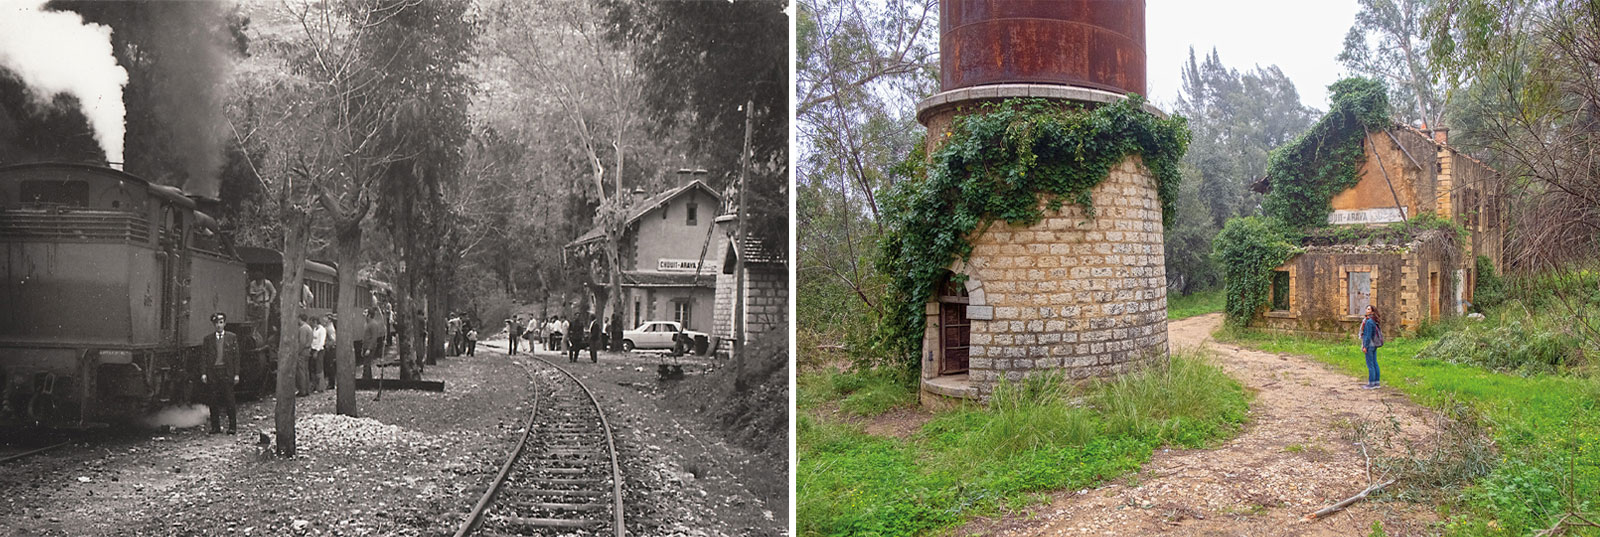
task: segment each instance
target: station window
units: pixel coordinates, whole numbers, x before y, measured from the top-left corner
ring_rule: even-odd
[[[692,201],[686,204],[686,225],[692,226],[697,225],[697,204]]]
[[[1349,309],[1347,315],[1360,316],[1365,315],[1365,308],[1372,303],[1372,285],[1371,272],[1352,272],[1347,273],[1347,293]]]
[[[677,321],[683,329],[688,329],[692,315],[692,311],[691,302],[686,299],[674,300],[673,307],[673,320]]]

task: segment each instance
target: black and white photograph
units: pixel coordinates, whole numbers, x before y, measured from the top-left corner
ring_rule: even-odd
[[[0,0],[0,492],[0,536],[782,536],[791,534],[790,2],[777,0]]]

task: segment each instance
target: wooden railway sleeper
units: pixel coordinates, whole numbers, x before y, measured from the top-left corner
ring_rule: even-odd
[[[528,488],[512,488],[507,490],[515,494],[534,496],[586,497],[595,498],[605,496],[604,492],[588,490],[571,490]]]
[[[585,479],[546,478],[536,478],[529,481],[533,483],[555,485],[574,485],[601,484],[607,480],[589,478]]]
[[[609,509],[609,505],[602,503],[570,503],[548,502],[513,502],[509,505],[518,509],[538,510],[561,511],[576,511],[591,512]]]
[[[589,529],[599,526],[600,521],[594,520],[577,520],[544,518],[506,517],[505,521],[512,524],[540,528],[547,528],[551,527],[562,528],[576,528]]]

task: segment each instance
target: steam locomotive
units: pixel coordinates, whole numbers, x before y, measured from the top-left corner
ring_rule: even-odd
[[[244,351],[238,390],[246,398],[272,392],[277,346],[269,329],[275,313],[247,307],[246,288],[250,275],[278,282],[282,269],[281,256],[273,250],[234,247],[212,218],[197,208],[197,201],[178,188],[155,184],[119,170],[91,164],[33,163],[0,167],[0,351],[0,424],[81,425],[125,420],[166,405],[188,403],[198,395],[198,345],[213,328],[208,317],[217,311],[225,314]],[[308,314],[328,313],[337,295],[337,271],[332,265],[308,261],[305,280],[313,295]]]

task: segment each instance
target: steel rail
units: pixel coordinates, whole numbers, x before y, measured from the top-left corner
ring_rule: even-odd
[[[609,454],[612,476],[614,521],[615,535],[619,537],[626,537],[623,509],[623,497],[621,488],[622,478],[616,452],[613,433],[602,407],[588,387],[575,376],[563,368],[549,361],[535,355],[534,358],[547,364],[571,378],[588,397],[590,401],[595,407],[601,421]]]
[[[47,446],[0,458],[0,464],[4,464],[14,460],[21,459],[33,455],[65,446],[72,442],[69,440]]]
[[[516,447],[482,497],[457,531],[454,537],[466,537],[479,529],[488,510],[492,507],[507,480],[524,454],[529,439],[536,428],[539,409],[544,402],[536,391],[533,407],[523,433]],[[622,479],[615,446],[614,435],[604,412],[597,399],[585,384],[569,371],[543,358],[530,354],[532,358],[544,363],[572,380],[585,395],[599,417],[606,443],[611,470],[614,518],[613,522],[614,532],[617,537],[625,537],[624,506],[621,487]],[[532,371],[525,368],[525,372],[532,378]]]
[[[520,458],[533,431],[541,400],[538,390],[534,390],[533,404],[527,422],[515,448],[512,452],[484,495],[479,501],[453,537],[465,537],[476,529],[481,524],[482,519],[509,475],[516,463]],[[525,368],[524,371],[531,381],[535,380],[531,372]]]

